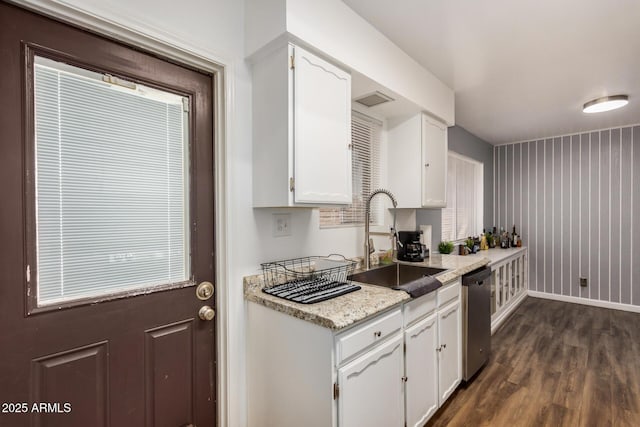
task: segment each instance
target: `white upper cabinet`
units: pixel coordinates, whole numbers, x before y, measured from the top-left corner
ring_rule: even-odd
[[[422,207],[442,208],[446,207],[446,186],[448,150],[447,126],[440,122],[425,115],[422,115],[422,153],[423,159],[422,182]]]
[[[254,207],[265,207],[341,205],[351,204],[352,199],[351,146],[351,75],[345,71],[300,47],[289,44],[255,63],[253,69],[253,192]]]
[[[388,186],[398,200],[398,208],[439,208],[446,207],[446,187],[448,143],[447,136],[447,126],[425,114],[419,114],[407,119],[390,122],[388,134]]]

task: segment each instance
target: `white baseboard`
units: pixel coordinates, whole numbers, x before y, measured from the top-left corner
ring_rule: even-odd
[[[503,324],[510,314],[514,312],[517,308],[524,300],[528,294],[527,292],[523,292],[508,304],[510,305],[503,311],[493,318],[491,324],[491,334],[493,335],[498,328]]]
[[[612,302],[606,301],[583,298],[578,297],[554,294],[529,290],[528,295],[532,297],[554,300],[559,301],[579,304],[599,307],[631,312],[640,313],[640,306]]]

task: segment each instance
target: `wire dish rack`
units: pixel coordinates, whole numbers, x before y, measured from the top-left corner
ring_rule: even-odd
[[[291,301],[307,304],[320,302],[361,289],[360,286],[351,284],[347,278],[355,270],[356,262],[347,259],[341,255],[332,254],[324,257],[318,256],[305,257],[271,262],[261,263],[265,285],[263,292]]]

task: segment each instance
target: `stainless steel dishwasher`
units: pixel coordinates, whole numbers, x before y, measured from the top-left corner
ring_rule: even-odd
[[[491,345],[490,281],[491,271],[490,267],[483,267],[462,276],[463,341],[463,381],[469,381],[478,370],[488,361]]]

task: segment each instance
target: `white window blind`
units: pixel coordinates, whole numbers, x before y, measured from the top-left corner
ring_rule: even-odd
[[[343,208],[320,208],[320,227],[332,227],[346,225],[364,225],[366,197],[379,186],[380,178],[380,144],[382,129],[382,125],[379,121],[357,112],[353,111],[351,136],[352,148],[352,189],[353,194],[352,204]],[[372,200],[371,213],[371,224],[380,224],[383,214],[383,208],[379,198]]]
[[[42,58],[35,58],[35,106],[36,218],[38,305],[42,305],[185,281],[190,276],[188,249],[188,160],[183,97],[132,83],[127,88],[102,82],[103,75]]]
[[[452,152],[448,152],[447,207],[442,210],[442,241],[455,241],[480,234],[482,225],[483,201],[483,164]]]

